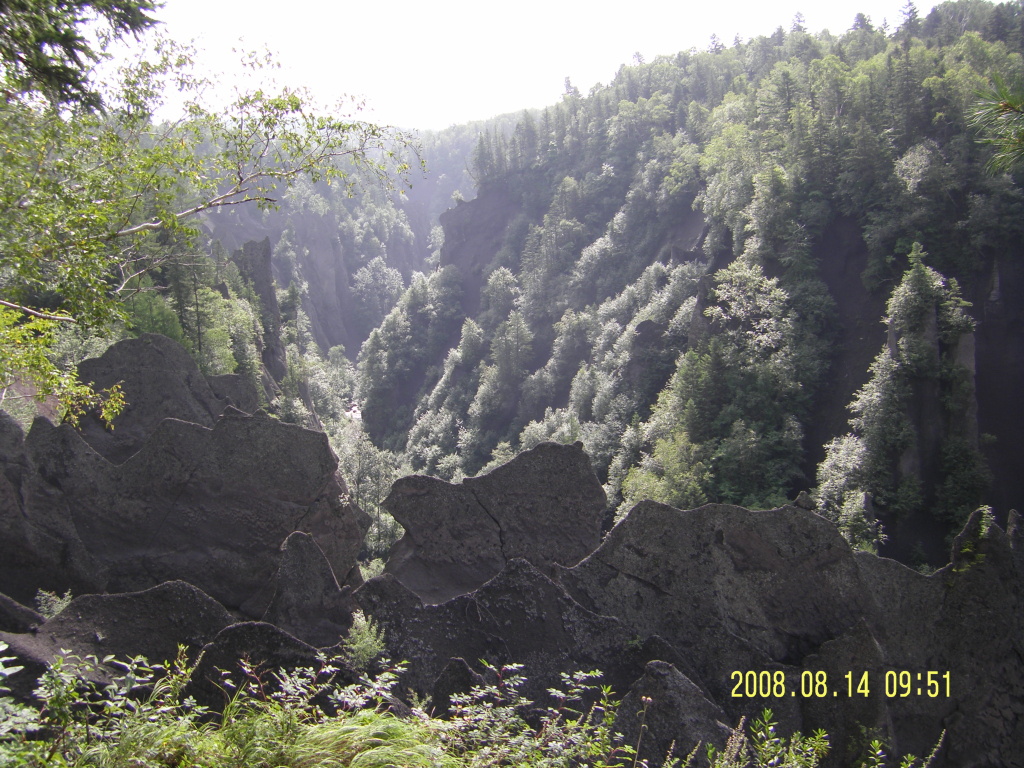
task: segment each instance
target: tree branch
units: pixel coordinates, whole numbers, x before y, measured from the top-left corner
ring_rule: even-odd
[[[42,319],[73,323],[77,322],[75,319],[69,316],[50,314],[31,309],[27,307],[0,299],[0,306],[4,306],[27,314]]]

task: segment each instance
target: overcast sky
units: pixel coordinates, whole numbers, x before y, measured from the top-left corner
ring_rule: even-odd
[[[630,62],[637,51],[647,58],[693,48],[705,49],[713,33],[729,46],[737,35],[744,39],[772,33],[780,24],[788,30],[796,13],[802,13],[809,31],[828,29],[837,34],[849,29],[857,12],[866,13],[875,25],[899,25],[906,0],[727,0],[695,2],[655,0],[619,0],[616,4],[557,0],[512,0],[506,3],[459,0],[364,0],[360,2],[321,0],[167,0],[159,15],[169,36],[182,41],[194,40],[204,52],[201,61],[221,72],[236,68],[234,48],[270,48],[282,63],[281,81],[307,86],[327,102],[346,94],[365,98],[370,109],[367,118],[407,128],[435,129],[508,112],[552,104],[561,97],[566,76],[585,94],[597,83],[609,83],[621,64]],[[932,4],[918,4],[919,16],[925,16]]]

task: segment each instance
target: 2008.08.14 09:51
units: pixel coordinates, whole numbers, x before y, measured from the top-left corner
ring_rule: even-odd
[[[816,671],[806,670],[800,673],[799,685],[788,686],[785,672],[781,670],[763,671],[732,671],[729,678],[735,682],[730,696],[741,698],[779,698],[787,696],[809,698],[869,696],[871,691],[871,673],[864,671],[857,673],[849,671],[842,676],[846,684],[833,689],[829,684],[828,674],[821,670]],[[950,697],[951,679],[950,672],[927,671],[923,672],[913,672],[906,670],[889,670],[884,673],[884,693],[887,698],[905,698],[911,696]]]

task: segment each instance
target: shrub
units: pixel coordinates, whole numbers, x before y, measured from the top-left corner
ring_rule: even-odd
[[[72,597],[70,590],[66,591],[62,597],[53,592],[41,589],[39,589],[36,594],[35,601],[38,612],[46,619],[51,619],[61,612],[70,604]]]
[[[378,658],[382,657],[386,649],[383,631],[371,617],[367,618],[361,610],[357,610],[353,615],[353,623],[348,635],[342,641],[342,656],[351,668],[360,672],[365,672]]]

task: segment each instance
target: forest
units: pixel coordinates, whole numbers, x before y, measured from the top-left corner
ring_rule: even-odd
[[[768,35],[624,64],[611,82],[584,94],[567,79],[559,104],[411,137],[355,122],[362,143],[335,177],[264,155],[266,178],[229,200],[208,184],[242,169],[249,147],[221,123],[188,126],[190,156],[145,156],[144,163],[184,163],[189,182],[148,191],[150,210],[189,211],[122,260],[118,288],[94,322],[56,327],[48,355],[59,371],[125,336],[157,331],[185,344],[205,374],[245,373],[275,417],[327,431],[354,497],[376,520],[366,556],[383,559],[400,531],[380,505],[395,477],[418,472],[453,481],[488,470],[542,441],[582,442],[608,494],[608,525],[642,498],[686,509],[714,501],[772,509],[805,492],[856,547],[887,553],[924,569],[945,564],[950,539],[974,509],[988,504],[1000,520],[1020,499],[1021,361],[1020,255],[1024,201],[1014,166],[993,164],[992,127],[979,117],[986,94],[1023,77],[1024,14],[1018,4],[957,0],[920,15],[911,1],[895,28],[880,28],[861,13],[843,33],[809,33],[799,18]],[[117,108],[84,130],[149,136],[154,126],[138,83]],[[60,299],[39,295],[40,274],[4,290],[58,308]],[[272,252],[270,274],[243,244],[266,239]],[[276,121],[302,113],[269,98],[259,107]],[[17,211],[20,191],[8,173],[6,211]],[[67,291],[96,291],[83,276],[71,274]],[[300,140],[279,124],[278,148]],[[10,397],[3,406],[15,414],[30,405]],[[75,145],[68,127],[54,144]],[[174,74],[165,50],[163,78]],[[21,215],[19,228],[40,225]]]

